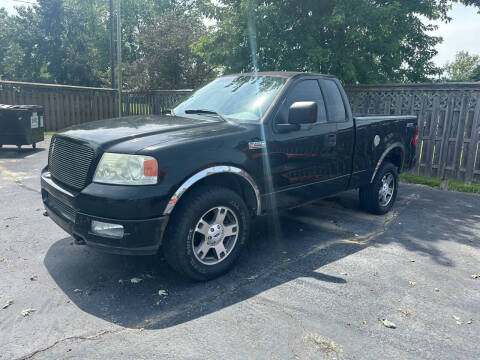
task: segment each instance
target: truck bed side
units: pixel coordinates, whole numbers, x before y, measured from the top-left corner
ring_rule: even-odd
[[[354,188],[360,187],[370,182],[375,174],[376,170],[381,164],[386,159],[394,163],[398,168],[399,172],[412,166],[415,154],[414,142],[417,120],[417,116],[388,116],[354,116],[355,131],[355,145],[352,158],[352,176],[349,187]]]

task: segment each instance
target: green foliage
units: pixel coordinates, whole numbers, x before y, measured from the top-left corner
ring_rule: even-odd
[[[436,27],[425,25],[421,17],[431,20],[443,19],[448,20],[447,13],[450,7],[447,0],[398,0],[394,1],[378,0],[263,0],[219,0],[214,2],[202,0],[200,6],[206,15],[216,20],[217,24],[211,35],[203,39],[199,47],[211,63],[224,67],[226,72],[252,71],[257,67],[260,71],[271,70],[286,70],[309,71],[335,74],[347,83],[374,83],[378,82],[427,81],[439,72],[430,59],[436,55],[435,45],[442,39],[427,34]],[[253,51],[249,48],[254,40],[257,45]],[[462,1],[478,5],[478,0]]]
[[[425,24],[425,19],[449,21],[448,10],[453,1],[479,7],[480,0],[213,0],[121,0],[122,12],[122,67],[126,70],[124,86],[135,88],[193,87],[210,78],[214,72],[237,72],[253,70],[289,70],[322,72],[338,75],[345,83],[412,82],[427,81],[440,72],[431,61],[440,38],[428,35],[436,27]],[[19,7],[17,15],[10,15],[0,8],[0,75],[3,79],[89,86],[108,86],[110,73],[110,37],[109,0],[38,0],[34,6]],[[472,71],[472,79],[480,79],[480,67]],[[206,16],[213,25],[207,29],[203,21]]]
[[[471,55],[466,51],[461,51],[456,54],[455,61],[446,64],[444,68],[445,73],[446,77],[445,79],[449,81],[465,82],[468,81],[480,81],[480,55]]]
[[[192,51],[194,46],[202,36],[206,36],[206,29],[199,16],[194,13],[186,13],[178,11],[167,11],[163,15],[155,17],[138,35],[138,59],[127,70],[126,79],[129,88],[146,90],[151,89],[194,88],[198,86],[215,75],[213,68],[206,63],[202,56]]]

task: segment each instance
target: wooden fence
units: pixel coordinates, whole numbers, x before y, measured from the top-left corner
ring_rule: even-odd
[[[117,117],[117,90],[110,89],[30,83],[6,81],[0,81],[0,104],[21,105],[19,104],[42,105],[45,109],[45,117],[46,131],[56,131],[72,125],[108,118]],[[159,114],[164,109],[170,107],[185,95],[191,92],[191,90],[159,90],[141,93],[127,92],[122,93],[122,115],[140,115]]]
[[[346,88],[354,113],[361,114],[416,114],[419,118],[419,145],[417,151],[417,165],[411,172],[415,174],[472,183],[480,183],[480,155],[479,151],[480,135],[480,83],[452,83],[448,84],[383,85],[351,86]]]
[[[115,91],[111,89],[107,89],[58,85],[0,81],[0,104],[8,104],[12,105],[27,104],[42,105],[45,110],[45,122],[47,131],[56,131],[72,125],[107,118],[111,118],[115,116]]]
[[[187,95],[191,93],[192,90],[152,90],[154,91],[142,92],[123,92],[122,97],[122,115],[140,115],[159,114],[164,110],[172,107],[176,103]]]

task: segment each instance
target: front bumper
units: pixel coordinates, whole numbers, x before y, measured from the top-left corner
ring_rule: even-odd
[[[69,234],[74,237],[77,243],[85,243],[89,246],[104,252],[115,254],[130,255],[152,255],[158,252],[168,221],[168,216],[129,220],[114,218],[109,218],[107,213],[105,217],[88,214],[84,212],[75,205],[83,194],[79,193],[73,193],[61,187],[48,176],[48,172],[44,172],[41,177],[42,199],[47,213],[52,220]],[[120,239],[100,236],[91,232],[91,222],[93,220],[122,225],[124,228],[124,236]]]

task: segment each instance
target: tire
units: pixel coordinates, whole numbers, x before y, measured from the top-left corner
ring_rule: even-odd
[[[378,171],[373,182],[365,187],[360,188],[359,197],[361,208],[368,212],[378,215],[382,215],[388,213],[394,205],[398,191],[398,172],[396,167],[392,164],[387,162],[382,165]],[[384,188],[384,182],[388,185]]]
[[[249,236],[251,218],[250,213],[242,198],[232,190],[217,186],[202,186],[185,195],[177,206],[167,227],[163,245],[163,253],[168,264],[174,269],[190,279],[201,281],[213,279],[225,273],[232,267],[239,256]]]
[[[36,143],[33,143],[32,145],[32,149],[35,150],[36,148]]]

